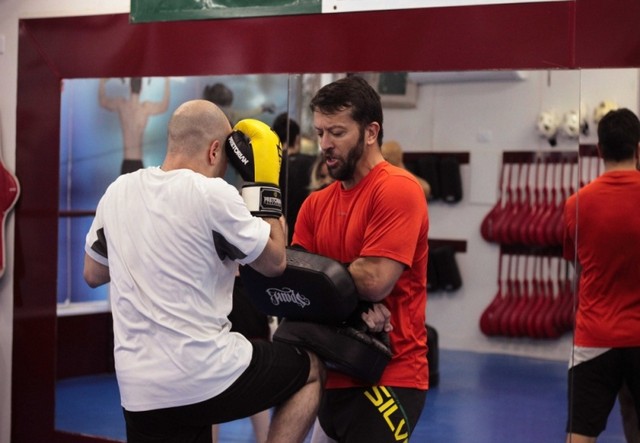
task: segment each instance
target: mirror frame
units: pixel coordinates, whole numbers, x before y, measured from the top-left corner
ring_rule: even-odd
[[[56,305],[60,112],[60,87],[66,78],[370,71],[442,71],[507,69],[567,69],[640,66],[640,30],[635,19],[640,16],[640,3],[635,0],[569,0],[537,3],[455,7],[391,11],[309,15],[205,21],[166,22],[130,25],[128,14],[19,20],[17,107],[16,173],[21,183],[21,197],[15,209],[14,301],[12,375],[12,441],[16,443],[39,441],[64,442],[99,442],[105,439],[55,431]]]

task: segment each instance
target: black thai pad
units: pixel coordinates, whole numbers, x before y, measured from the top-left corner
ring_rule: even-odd
[[[356,307],[358,299],[354,282],[346,267],[337,261],[326,257],[300,250],[287,248],[287,267],[282,275],[274,278],[264,276],[248,266],[241,266],[240,273],[248,298],[265,314],[297,320],[336,324],[346,320]]]
[[[377,384],[387,364],[392,356],[391,350],[381,341],[369,334],[348,326],[338,326],[296,321],[285,319],[280,323],[272,339],[301,347],[307,348],[316,353],[328,368],[345,374],[370,384]]]

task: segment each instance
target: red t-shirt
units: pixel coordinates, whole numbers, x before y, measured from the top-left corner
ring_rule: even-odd
[[[298,215],[292,243],[302,246],[308,251],[332,258],[346,264],[360,257],[371,256],[389,258],[404,264],[405,269],[392,291],[383,301],[391,313],[391,321],[394,328],[390,335],[394,356],[385,369],[379,384],[389,386],[428,389],[428,368],[426,356],[426,269],[428,250],[428,218],[426,200],[420,186],[412,175],[403,169],[395,167],[385,161],[373,168],[362,181],[350,190],[344,190],[340,182],[335,182],[323,190],[312,192],[303,204]],[[326,388],[341,388],[363,385],[356,380],[336,372],[329,372]]]
[[[579,284],[578,309],[576,314],[575,345],[589,347],[621,347],[640,346],[640,171],[610,171],[602,175],[570,197],[566,202],[564,214],[565,229],[564,256],[567,260],[577,259],[582,268]]]

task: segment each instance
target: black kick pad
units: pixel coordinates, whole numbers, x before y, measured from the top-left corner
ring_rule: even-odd
[[[358,300],[354,281],[345,266],[338,261],[319,255],[296,249],[287,248],[287,267],[283,274],[277,277],[266,277],[247,265],[240,267],[240,275],[248,297],[260,311],[268,315],[287,318],[293,320],[309,321],[328,324],[337,324],[347,319],[357,306]]]
[[[279,325],[274,334],[273,340],[291,344],[309,349],[318,355],[328,368],[345,374],[370,384],[377,384],[387,364],[392,357],[392,352],[383,342],[372,335],[361,331],[349,326],[338,326],[295,321],[285,319]]]

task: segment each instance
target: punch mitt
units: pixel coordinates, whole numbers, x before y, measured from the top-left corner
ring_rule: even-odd
[[[372,385],[378,382],[387,364],[392,359],[392,352],[386,344],[369,334],[350,326],[342,325],[329,325],[283,319],[274,334],[273,340],[291,344],[308,349],[316,354],[328,368],[355,378]]]
[[[263,313],[278,317],[285,317],[292,320],[310,321],[328,324],[337,324],[344,321],[352,314],[358,303],[358,298],[354,282],[347,268],[338,261],[316,254],[297,249],[287,248],[287,265],[284,273],[277,277],[266,277],[249,266],[242,266],[239,271],[248,297]]]

